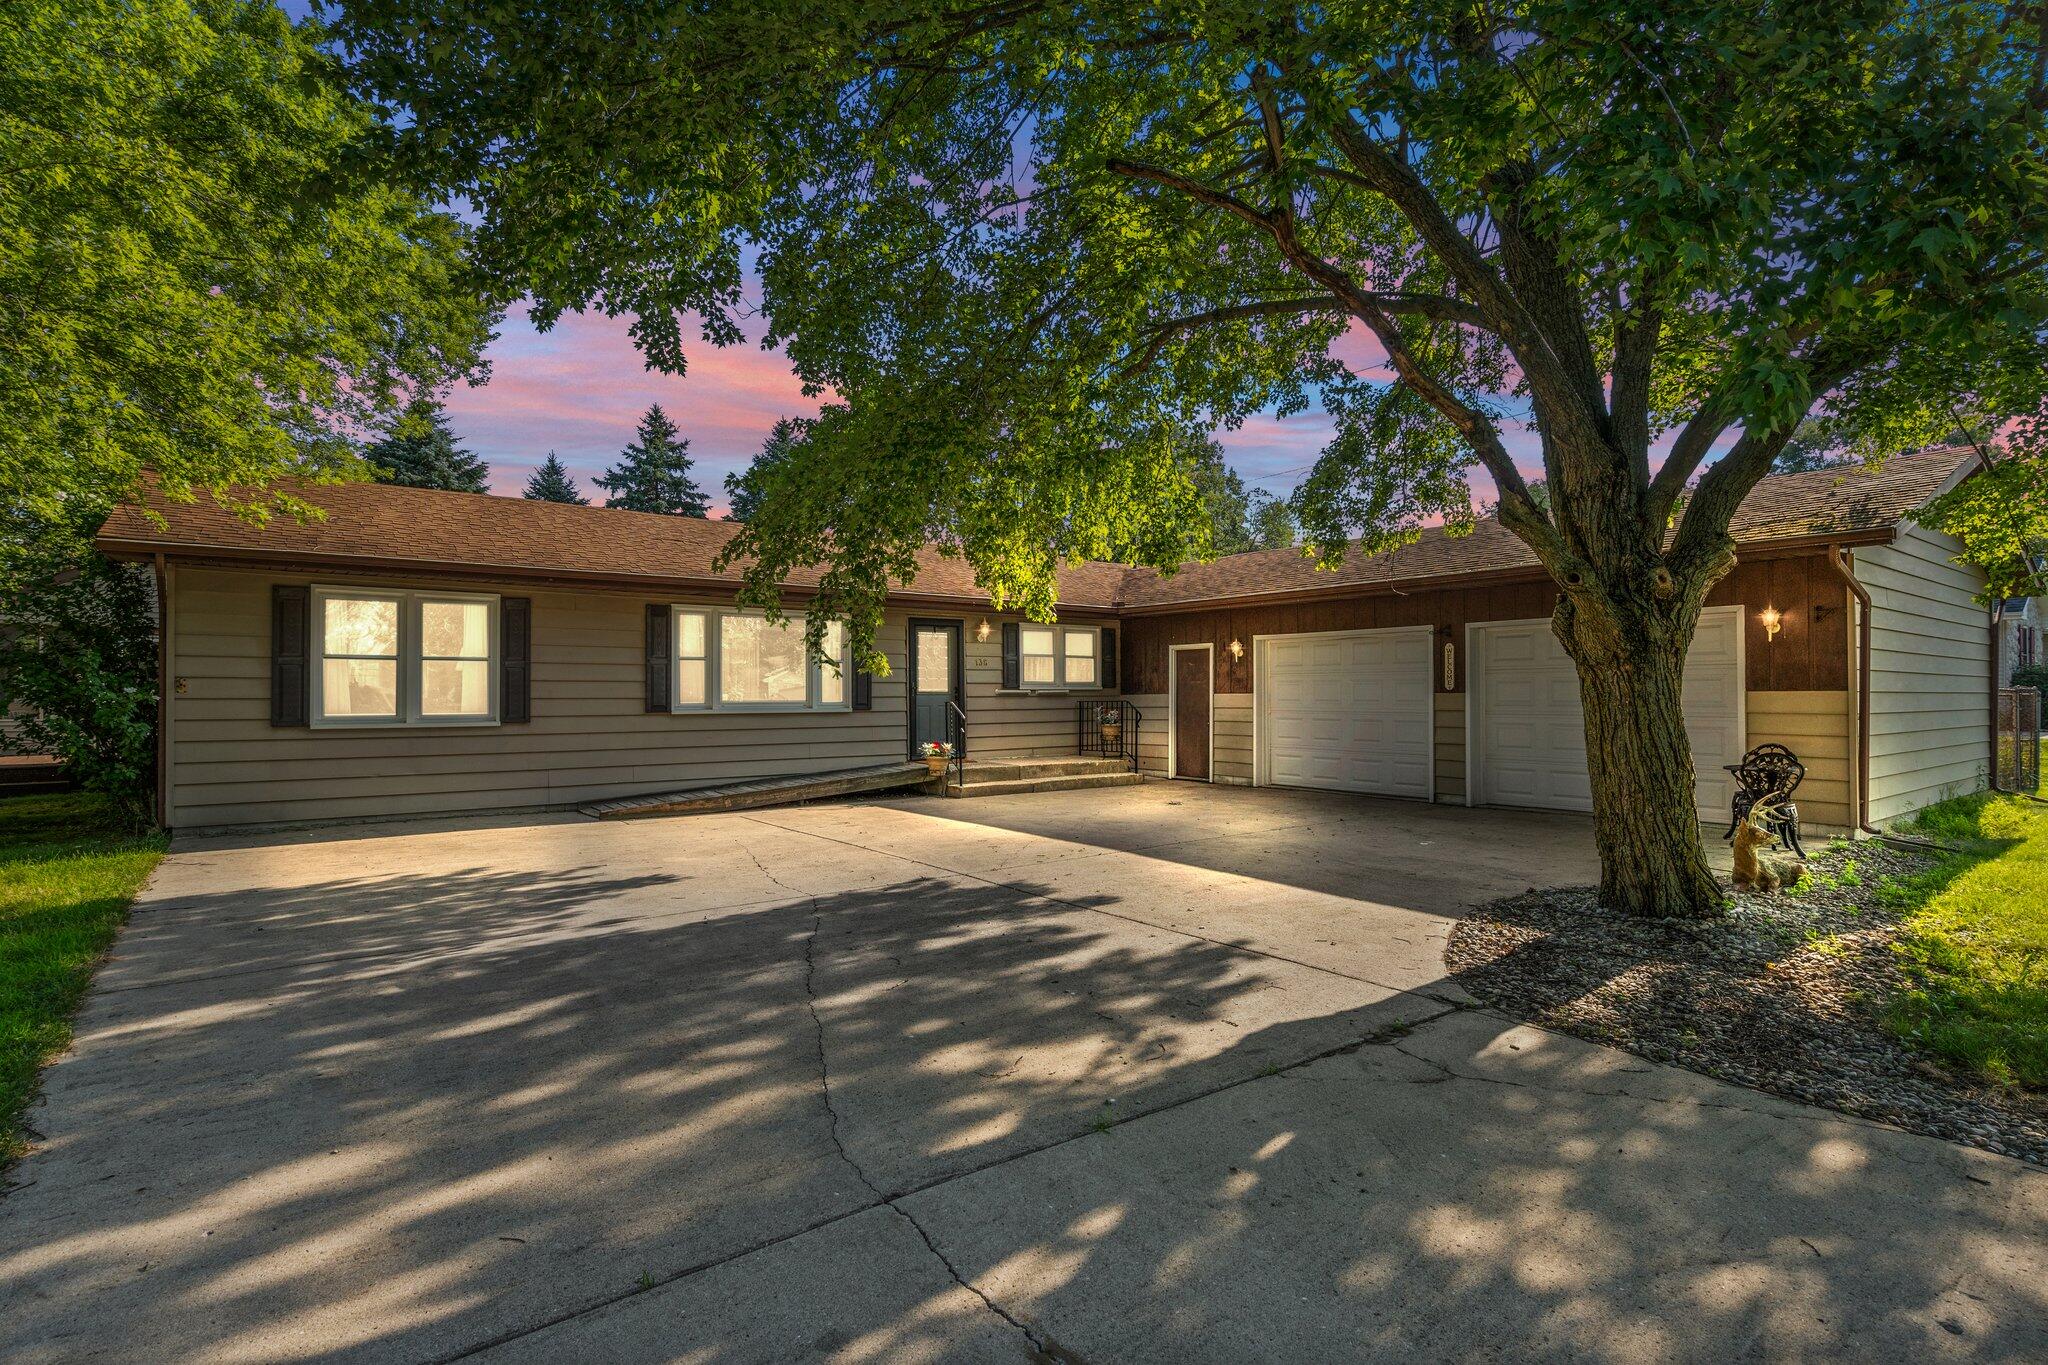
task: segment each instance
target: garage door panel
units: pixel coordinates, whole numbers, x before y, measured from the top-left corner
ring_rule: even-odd
[[[1262,665],[1258,679],[1259,741],[1264,754],[1264,779],[1271,783],[1427,798],[1434,792],[1429,746],[1433,722],[1433,686],[1430,668],[1430,640],[1420,632],[1404,631],[1272,639],[1262,642]]]
[[[1473,737],[1479,765],[1478,799],[1484,803],[1586,811],[1592,807],[1577,671],[1545,621],[1490,626],[1484,630],[1483,655],[1469,680],[1480,718]],[[1709,818],[1727,809],[1734,785],[1722,765],[1739,762],[1744,745],[1740,613],[1716,610],[1703,616],[1685,667],[1682,702],[1696,767],[1696,804]]]

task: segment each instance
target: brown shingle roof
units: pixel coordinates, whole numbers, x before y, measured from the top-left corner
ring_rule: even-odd
[[[1335,570],[1320,571],[1297,549],[1252,552],[1185,566],[1172,576],[1134,568],[1124,580],[1119,605],[1134,608],[1186,604],[1287,592],[1320,591],[1538,568],[1534,552],[1496,520],[1487,519],[1463,537],[1429,527],[1411,544],[1373,556],[1348,555]],[[1931,498],[1972,453],[1945,448],[1894,457],[1875,470],[1859,465],[1766,477],[1750,492],[1730,523],[1738,544],[1885,530]]]
[[[575,577],[655,584],[732,582],[738,574],[714,571],[712,562],[737,531],[732,523],[509,498],[370,484],[343,484],[299,490],[327,514],[312,524],[278,516],[255,526],[210,502],[176,504],[152,493],[148,505],[165,520],[160,527],[134,505],[117,508],[100,530],[100,544],[111,552],[149,552],[432,571]],[[1255,552],[1184,566],[1176,575],[1096,561],[1060,570],[1057,600],[1069,608],[1154,607],[1298,591],[1316,591],[1532,569],[1535,556],[1510,532],[1488,519],[1464,537],[1427,529],[1416,542],[1381,555],[1350,555],[1337,570],[1321,572],[1296,549]],[[1928,500],[1970,455],[1945,448],[1893,458],[1875,472],[1857,466],[1763,479],[1738,511],[1731,527],[1739,543],[1885,530]],[[986,600],[965,560],[927,548],[906,594],[954,600]],[[800,572],[787,582],[798,590],[816,584],[816,572]]]
[[[253,525],[208,500],[178,504],[153,493],[146,502],[166,523],[159,527],[137,506],[118,507],[101,527],[99,542],[110,551],[156,551],[339,565],[351,563],[427,571],[500,572],[515,576],[568,576],[668,584],[737,581],[738,572],[714,570],[714,560],[739,529],[734,523],[484,495],[355,482],[294,489],[327,514],[311,524],[275,515],[263,526]],[[903,591],[933,598],[986,600],[965,560],[930,548],[920,552],[917,576]],[[1110,607],[1126,566],[1090,562],[1062,569],[1057,600],[1073,607]],[[792,574],[787,586],[807,589],[819,580],[815,571]]]

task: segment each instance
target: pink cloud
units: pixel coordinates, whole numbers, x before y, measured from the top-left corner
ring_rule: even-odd
[[[628,320],[573,313],[542,334],[516,309],[491,348],[493,378],[480,387],[459,386],[447,396],[451,423],[464,445],[490,462],[492,491],[516,495],[550,449],[559,454],[587,495],[601,497],[592,480],[616,460],[649,404],[660,402],[690,441],[699,483],[722,505],[723,478],[746,467],[778,417],[816,413],[819,400],[804,396],[784,354],[752,347],[721,349],[699,342],[689,348],[689,372],[682,377],[650,372],[628,333]],[[1229,461],[1253,486],[1284,497],[1304,478],[1335,430],[1331,419],[1319,410],[1285,417],[1262,413],[1217,435]],[[1367,331],[1355,326],[1336,345],[1336,354],[1365,379],[1391,380],[1384,352]],[[1525,423],[1511,418],[1501,421],[1502,436],[1524,477],[1541,477],[1540,443]],[[1481,498],[1493,497],[1491,482],[1481,470],[1473,478]],[[1660,462],[1671,438],[1667,435],[1653,450],[1653,464]]]
[[[649,371],[627,330],[630,320],[591,314],[568,314],[547,334],[536,330],[521,309],[509,316],[489,353],[494,373],[482,387],[457,386],[446,398],[452,427],[467,448],[490,462],[492,491],[516,494],[550,449],[560,456],[587,495],[597,493],[591,481],[616,460],[648,406],[659,401],[689,440],[699,485],[717,496],[725,476],[746,467],[779,416],[815,414],[819,401],[805,397],[783,354],[752,347],[721,349],[700,342],[690,347],[688,373],[681,377]]]

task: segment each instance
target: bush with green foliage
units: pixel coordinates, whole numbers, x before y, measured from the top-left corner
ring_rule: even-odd
[[[2011,685],[2020,688],[2036,688],[2048,694],[2048,664],[2037,663],[2014,669],[2011,678]]]
[[[0,31],[0,379],[0,492],[10,515],[69,519],[81,500],[106,504],[135,493],[145,476],[174,498],[208,493],[235,506],[305,511],[305,501],[273,482],[291,474],[319,479],[360,475],[354,436],[385,421],[410,395],[476,372],[497,311],[465,251],[469,230],[431,194],[389,172],[387,111],[349,91],[319,23],[294,21],[268,0],[30,0],[8,6]]]
[[[17,744],[26,751],[55,754],[82,787],[103,794],[139,825],[149,820],[157,709],[155,593],[150,571],[136,565],[115,563],[87,548],[40,546],[30,553],[26,568],[8,578],[7,634],[0,641],[0,706],[19,708]]]

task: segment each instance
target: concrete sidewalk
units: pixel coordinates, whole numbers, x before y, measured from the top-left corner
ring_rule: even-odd
[[[1142,788],[957,802],[918,799],[619,824],[497,821],[378,827],[180,846],[144,896],[32,1121],[46,1138],[0,1204],[0,1357],[12,1359],[844,1359],[1647,1358],[2048,1355],[2048,1175],[2013,1162],[1771,1099],[1493,1017],[1440,977],[1449,917],[1476,900],[1591,876],[1590,836],[1574,818],[1151,783]]]

